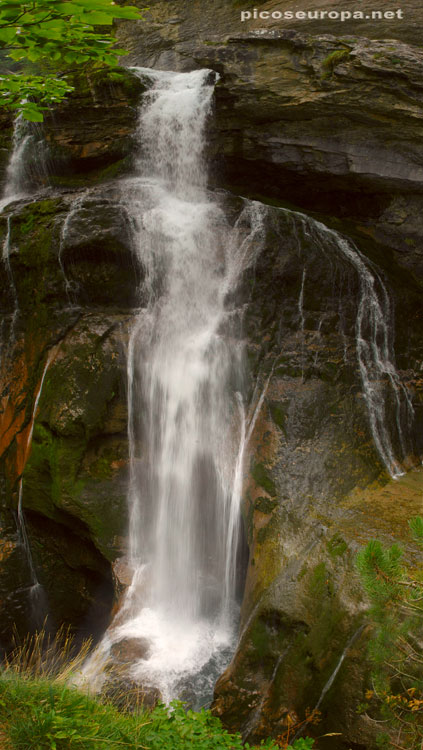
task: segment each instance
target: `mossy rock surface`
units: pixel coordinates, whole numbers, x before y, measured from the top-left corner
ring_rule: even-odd
[[[50,518],[60,520],[63,514],[67,514],[67,521],[72,527],[72,518],[76,529],[82,524],[81,533],[92,541],[107,558],[112,558],[125,530],[126,506],[126,475],[127,455],[123,357],[122,346],[119,339],[126,318],[89,315],[84,317],[60,344],[46,374],[39,402],[39,409],[34,427],[31,453],[24,472],[24,506]]]

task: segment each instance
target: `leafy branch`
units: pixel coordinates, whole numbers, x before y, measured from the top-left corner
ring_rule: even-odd
[[[125,50],[116,47],[111,31],[115,19],[132,20],[142,20],[142,12],[134,6],[121,6],[110,0],[0,0],[0,52],[15,63],[36,66],[45,63],[60,70],[42,76],[36,68],[32,74],[6,72],[0,78],[0,105],[20,111],[25,119],[38,122],[43,121],[43,113],[48,107],[61,101],[74,88],[66,78],[72,65],[96,67],[116,66],[120,56],[127,54]]]

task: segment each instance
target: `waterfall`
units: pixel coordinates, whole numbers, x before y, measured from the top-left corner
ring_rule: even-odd
[[[8,351],[15,338],[15,328],[19,313],[19,308],[18,297],[15,282],[13,276],[10,260],[11,238],[11,215],[6,218],[7,226],[6,236],[3,244],[2,253],[2,259],[6,270],[10,285],[10,294],[13,301],[14,310],[10,322],[7,337],[3,334],[6,322],[4,317],[2,323],[0,341],[1,348],[0,355],[0,362],[3,362],[4,356]]]
[[[85,679],[98,688],[106,678],[103,668],[114,647],[125,641],[133,655],[126,674],[145,687],[158,687],[165,702],[181,696],[198,706],[211,698],[215,680],[228,663],[235,647],[238,616],[236,572],[244,455],[276,364],[276,359],[256,401],[247,414],[243,393],[243,344],[239,334],[243,308],[236,308],[234,292],[245,269],[252,266],[267,242],[269,221],[275,229],[282,211],[289,218],[303,267],[296,315],[304,338],[306,286],[308,255],[301,243],[303,238],[332,263],[358,279],[359,289],[355,334],[359,369],[373,437],[382,460],[394,476],[399,470],[386,420],[386,387],[398,398],[397,429],[401,435],[401,410],[412,406],[394,364],[390,322],[389,298],[380,276],[352,244],[333,231],[301,214],[270,208],[258,202],[245,200],[233,227],[229,224],[218,193],[207,192],[207,174],[203,154],[216,74],[206,69],[182,74],[137,68],[135,73],[152,81],[140,107],[135,174],[119,181],[121,202],[128,214],[133,233],[133,250],[143,274],[138,293],[139,305],[130,333],[127,361],[129,461],[130,471],[128,495],[129,516],[128,561],[134,575],[116,616],[84,670]]]
[[[26,196],[25,184],[26,174],[26,169],[25,169],[27,152],[32,137],[28,130],[28,125],[22,117],[18,116],[15,121],[13,134],[12,149],[6,171],[6,178],[2,197],[0,200],[0,211],[3,211],[6,206],[10,203]]]
[[[348,641],[333,671],[324,686],[317,702],[313,710],[310,714],[311,716],[318,711],[326,695],[331,688],[338,674],[345,659],[353,645],[365,629],[366,625],[362,625],[356,630]],[[291,741],[292,743],[301,736],[305,730],[307,725],[305,724],[296,732]]]
[[[187,696],[197,706],[211,699],[215,681],[228,662],[235,646],[239,606],[236,601],[237,575],[237,551],[240,532],[240,504],[246,424],[243,394],[243,347],[236,334],[240,313],[224,304],[229,292],[235,291],[240,272],[255,259],[257,234],[261,225],[261,210],[249,202],[233,227],[229,225],[217,196],[207,192],[203,155],[206,123],[210,112],[216,74],[206,69],[182,74],[136,69],[139,76],[149,75],[153,82],[140,110],[138,134],[140,151],[134,176],[121,182],[122,201],[129,213],[134,229],[134,248],[145,276],[138,295],[143,304],[133,322],[128,351],[128,388],[130,468],[129,497],[129,559],[134,576],[122,606],[86,672],[88,679],[105,653],[120,640],[138,641],[143,654],[131,665],[130,676],[146,686],[158,686],[164,700]]]
[[[69,229],[71,226],[73,221],[83,207],[88,191],[86,189],[82,194],[73,201],[61,226],[58,259],[59,264],[65,285],[65,290],[68,302],[73,305],[75,293],[77,290],[77,284],[69,280],[67,276],[65,266],[63,260],[63,250],[68,239]]]
[[[235,276],[230,250],[230,231],[220,206],[206,194],[206,172],[203,161],[204,131],[213,93],[215,74],[206,70],[185,74],[153,72],[154,81],[141,110],[138,134],[143,151],[138,163],[139,176],[125,197],[136,221],[136,248],[145,271],[143,295],[149,300],[133,325],[128,358],[130,463],[130,558],[135,575],[119,637],[146,638],[150,655],[134,666],[132,675],[158,686],[166,700],[179,694],[197,674],[196,691],[210,688],[224,665],[235,636],[235,585],[236,553],[239,530],[240,475],[245,431],[242,396],[230,393],[229,380],[240,380],[241,357],[228,341],[228,322],[224,302]]]
[[[12,147],[6,171],[6,177],[2,196],[0,200],[0,214],[4,211],[9,204],[16,200],[25,197],[25,159],[30,138],[26,124],[22,117],[18,116],[15,121],[13,134]],[[14,311],[9,325],[3,317],[0,328],[0,362],[3,362],[5,356],[14,340],[15,326],[19,312],[17,293],[10,263],[11,233],[11,216],[7,216],[7,227],[6,234],[2,249],[2,258],[10,284],[10,291],[14,306]]]

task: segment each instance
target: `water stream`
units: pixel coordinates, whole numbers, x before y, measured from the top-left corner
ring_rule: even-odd
[[[382,461],[392,478],[397,478],[403,474],[402,461],[410,451],[406,441],[414,416],[414,410],[410,394],[395,365],[393,315],[391,301],[380,271],[371,261],[364,257],[352,241],[321,223],[300,213],[262,206],[262,243],[264,243],[266,227],[271,225],[273,230],[280,234],[281,248],[285,242],[286,222],[283,231],[279,227],[277,215],[282,213],[289,218],[290,231],[296,240],[299,257],[308,261],[307,245],[317,250],[329,265],[333,288],[333,297],[341,293],[336,288],[336,274],[355,277],[358,282],[358,295],[354,335],[356,353],[363,394],[374,444]],[[302,378],[304,374],[305,283],[307,270],[304,266],[301,279],[300,292],[297,305],[298,325],[302,343]],[[339,331],[343,341],[345,362],[347,358],[344,312],[341,297],[338,299]],[[317,330],[317,341],[320,336],[323,317],[321,317]],[[316,366],[318,356],[318,349],[313,361]]]
[[[6,171],[6,175],[2,198],[0,200],[0,212],[4,210],[7,205],[16,200],[23,198],[27,195],[26,188],[26,159],[28,150],[32,137],[28,130],[28,124],[20,116],[16,118],[14,125],[12,148]]]
[[[360,253],[358,249],[351,241],[320,223],[305,220],[305,230],[326,251],[331,250],[350,264],[357,274],[359,283],[359,296],[355,330],[356,350],[364,398],[366,403],[370,426],[375,445],[386,468],[393,478],[397,478],[404,473],[400,462],[407,454],[406,433],[415,415],[410,395],[396,368],[393,341],[393,329],[391,303],[388,293],[378,269]],[[390,425],[389,413],[390,402],[393,402],[395,417],[395,434]],[[395,439],[403,455],[398,457],[394,443]]]
[[[27,532],[23,507],[23,503],[24,479],[22,475],[19,481],[18,490],[17,519],[17,523],[22,543],[24,548],[29,570],[31,583],[29,591],[30,607],[30,617],[31,623],[35,628],[39,629],[46,625],[46,619],[48,612],[47,596],[45,591],[38,579]],[[28,436],[26,442],[24,454],[23,467],[25,467],[27,461],[30,453],[35,422],[45,379],[48,369],[54,356],[54,352],[52,349],[49,353],[44,366],[38,390],[36,394],[30,422]]]

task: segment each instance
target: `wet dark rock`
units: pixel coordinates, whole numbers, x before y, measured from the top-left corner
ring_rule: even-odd
[[[141,659],[148,659],[150,648],[150,644],[148,640],[144,638],[127,638],[114,644],[111,649],[110,654],[111,659],[117,664],[126,665],[131,664]]]
[[[423,279],[423,267],[420,248],[422,235],[422,174],[423,156],[420,134],[423,115],[421,39],[416,34],[422,10],[414,0],[403,3],[404,19],[394,24],[385,20],[338,23],[334,21],[276,21],[261,19],[240,23],[241,9],[221,0],[212,7],[204,0],[189,10],[178,0],[170,5],[159,0],[151,4],[144,24],[120,24],[119,34],[132,53],[128,60],[165,69],[189,70],[195,67],[208,67],[219,72],[209,152],[214,161],[212,180],[238,193],[281,201],[349,222],[349,230],[396,250],[398,263]],[[276,0],[260,4],[260,11],[282,10]],[[311,0],[298,0],[294,10],[313,9]],[[366,0],[359,5],[365,16],[375,8]],[[168,25],[177,8],[178,25]],[[333,10],[331,0],[321,6]]]
[[[3,617],[5,640],[13,619],[22,635],[29,611],[26,592],[32,583],[27,559],[16,532],[16,513],[19,476],[24,473],[22,498],[36,573],[47,595],[53,624],[67,623],[84,633],[96,633],[107,625],[113,601],[114,589],[110,563],[121,549],[126,528],[127,448],[126,370],[125,347],[140,272],[134,267],[130,237],[124,208],[120,206],[116,190],[96,188],[89,192],[46,193],[12,204],[1,220],[2,242],[8,242],[12,283],[7,268],[3,267],[5,293],[1,301],[7,325],[2,331],[11,340],[2,339],[2,387],[0,405],[2,474],[4,481],[1,505],[8,531],[3,540],[14,547],[4,560],[4,604],[11,614]],[[45,374],[29,451],[27,447],[34,405],[44,370]],[[83,198],[86,203],[77,233],[73,233],[71,215],[78,219],[74,203]],[[101,225],[96,234],[94,215]],[[68,220],[69,234],[62,228]],[[20,313],[13,318],[16,303]],[[70,598],[69,591],[79,592]],[[10,594],[7,588],[12,578]]]
[[[98,182],[118,176],[130,169],[133,150],[133,133],[136,126],[139,101],[144,87],[140,79],[129,71],[119,69],[111,71],[105,70],[95,72],[88,75],[81,74],[75,81],[76,90],[52,115],[45,118],[43,132],[48,148],[49,182],[70,187],[74,185],[86,185],[89,181]]]
[[[244,514],[249,552],[249,559],[242,611],[240,641],[235,657],[217,684],[213,709],[230,730],[240,730],[248,741],[283,733],[288,711],[303,719],[307,708],[312,710],[318,703],[325,685],[335,670],[345,648],[364,622],[367,604],[353,563],[357,550],[375,535],[391,544],[393,537],[407,539],[407,518],[418,513],[418,500],[423,474],[419,467],[398,482],[389,479],[373,442],[356,358],[355,323],[359,293],[357,274],[341,254],[331,253],[329,237],[322,245],[302,227],[300,215],[270,209],[265,246],[244,281],[250,300],[244,323],[249,343],[249,362],[254,375],[253,405],[263,398],[250,445],[249,459],[245,468]],[[422,313],[419,286],[399,274],[385,256],[384,278],[396,308],[397,362],[405,366],[402,375],[414,396],[416,414],[406,461],[417,464],[421,453],[422,384],[418,369],[423,352],[423,340],[415,322]],[[333,686],[318,709],[323,713],[317,734],[338,730],[351,743],[372,747],[374,726],[348,709],[363,699],[369,667],[366,661],[367,630],[363,630],[348,650]],[[409,559],[415,559],[416,550],[408,546]],[[391,501],[397,491],[400,502]],[[367,488],[374,487],[373,499]]]

